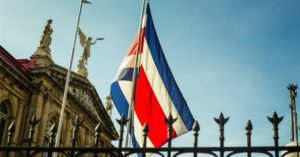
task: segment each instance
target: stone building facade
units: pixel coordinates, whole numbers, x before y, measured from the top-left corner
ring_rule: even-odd
[[[36,132],[33,141],[34,146],[44,146],[49,140],[50,133],[49,130],[53,123],[58,124],[63,96],[64,88],[67,76],[67,69],[54,63],[51,56],[51,51],[49,47],[38,47],[36,51],[31,55],[30,59],[17,60],[4,48],[0,45],[0,141],[1,145],[5,145],[7,138],[7,130],[10,124],[14,122],[16,127],[16,131],[13,140],[13,145],[26,145],[26,141],[29,133],[29,120],[34,114],[40,121],[36,127]],[[95,88],[87,78],[73,72],[72,71],[70,79],[70,86],[68,90],[65,113],[63,119],[62,131],[61,132],[60,146],[70,146],[73,123],[76,116],[83,120],[83,124],[79,127],[79,134],[77,142],[77,146],[87,147],[93,145],[94,141],[95,127],[99,122],[102,127],[102,131],[100,137],[100,147],[112,147],[111,141],[118,139],[118,134],[112,123],[110,116],[105,109],[101,100]]]

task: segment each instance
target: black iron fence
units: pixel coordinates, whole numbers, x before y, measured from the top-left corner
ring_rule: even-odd
[[[20,156],[25,157],[41,156],[46,157],[52,157],[56,152],[58,156],[73,157],[105,157],[110,156],[114,157],[116,156],[121,157],[136,154],[143,156],[150,154],[157,156],[165,156],[169,157],[184,156],[195,156],[193,157],[201,156],[222,157],[241,156],[241,155],[249,157],[260,155],[258,156],[277,157],[287,157],[287,156],[299,154],[300,148],[299,146],[279,146],[278,141],[279,138],[278,133],[278,126],[284,117],[279,117],[275,111],[273,116],[268,118],[269,122],[271,122],[273,126],[273,134],[274,146],[257,146],[253,147],[251,144],[252,126],[250,119],[245,128],[246,132],[247,146],[241,147],[228,147],[224,146],[224,127],[229,118],[230,117],[224,117],[222,112],[218,118],[214,118],[215,122],[219,125],[219,130],[220,134],[219,138],[220,144],[218,147],[198,147],[198,137],[200,129],[198,122],[194,122],[193,130],[194,142],[192,147],[172,147],[172,136],[170,136],[172,132],[172,125],[175,120],[171,115],[165,120],[168,125],[168,143],[167,147],[161,148],[146,148],[146,139],[148,131],[149,130],[147,124],[144,125],[143,132],[144,142],[142,148],[126,148],[122,147],[124,127],[128,121],[123,115],[119,120],[117,120],[120,126],[120,135],[118,147],[103,148],[99,146],[101,128],[99,123],[95,128],[95,135],[94,146],[90,147],[76,147],[78,129],[82,122],[76,117],[73,129],[71,145],[70,147],[54,147],[54,143],[57,129],[55,123],[51,128],[51,136],[47,147],[33,146],[33,140],[35,128],[39,121],[33,116],[29,123],[30,125],[28,141],[28,146],[12,146],[12,140],[15,130],[15,124],[13,123],[9,126],[6,146],[0,146],[0,155],[4,157]]]

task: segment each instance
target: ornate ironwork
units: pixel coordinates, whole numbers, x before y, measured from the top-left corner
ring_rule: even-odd
[[[7,144],[9,147],[12,143],[12,139],[14,135],[15,131],[15,124],[13,121],[8,128],[8,133]]]
[[[224,117],[223,113],[221,112],[219,116],[219,119],[215,118],[214,117],[215,122],[219,125],[220,137],[219,135],[220,145],[221,150],[220,153],[220,157],[224,157],[224,151],[222,150],[224,147],[224,143],[225,139],[224,134],[224,127],[227,122],[229,119],[229,117],[225,118]]]
[[[171,156],[175,157],[183,155],[190,154],[195,157],[199,154],[203,154],[206,156],[210,156],[215,157],[222,156],[226,157],[237,156],[241,154],[246,154],[250,157],[254,154],[260,154],[271,157],[285,157],[292,153],[299,153],[300,149],[298,146],[279,146],[278,142],[279,136],[278,129],[278,125],[283,119],[283,117],[279,117],[275,111],[272,117],[268,117],[268,120],[273,124],[273,132],[274,146],[257,146],[253,147],[251,144],[251,138],[253,126],[250,120],[247,123],[245,128],[247,140],[247,146],[225,147],[224,142],[225,138],[224,133],[224,126],[229,119],[229,117],[225,118],[223,114],[220,114],[219,118],[214,118],[219,125],[220,137],[220,147],[198,147],[198,137],[200,129],[199,123],[196,121],[193,126],[194,135],[194,141],[193,146],[181,147],[173,147],[169,142],[167,147],[159,148],[147,148],[147,135],[150,128],[144,123],[143,130],[143,146],[140,148],[126,148],[122,147],[122,139],[124,130],[123,130],[128,121],[123,115],[120,120],[117,120],[120,126],[120,132],[119,147],[112,147],[108,148],[100,147],[98,143],[101,131],[101,127],[100,122],[95,128],[95,141],[94,146],[88,147],[76,147],[76,138],[78,134],[78,127],[82,124],[82,120],[77,117],[74,124],[71,147],[53,147],[53,143],[57,129],[55,124],[51,128],[51,135],[48,147],[32,146],[35,126],[38,122],[34,116],[30,121],[29,146],[12,146],[11,143],[12,143],[11,139],[14,133],[14,126],[12,123],[8,130],[8,138],[6,146],[0,146],[0,155],[2,151],[8,157],[14,156],[31,157],[42,154],[47,154],[47,157],[52,157],[52,153],[56,152],[67,157],[78,157],[85,156],[88,154],[94,154],[94,157],[98,157],[100,155],[106,154],[112,157],[126,157],[135,154],[140,154],[144,156],[148,153],[154,154],[158,156]],[[172,137],[172,124],[177,120],[170,116],[165,120],[169,126],[167,134],[169,135],[169,141]]]
[[[173,126],[172,128],[173,123],[177,120],[177,116],[176,118],[173,118],[172,114],[170,113],[168,117],[169,118],[166,118],[164,119],[166,124],[168,125],[168,149],[169,147],[168,155],[166,156],[171,157],[171,152],[170,148],[172,147],[172,136]]]
[[[193,123],[193,128],[192,128],[194,132],[194,148],[196,149],[198,146],[198,137],[199,133],[198,133],[200,130],[200,126],[198,122],[199,121],[195,121],[194,125]],[[197,152],[194,152],[194,157],[197,157]]]
[[[245,128],[246,132],[247,140],[247,147],[250,148],[251,146],[251,137],[252,133],[251,132],[253,128],[252,124],[250,120],[248,120],[248,121]],[[247,154],[248,157],[251,157],[251,151],[248,151]]]

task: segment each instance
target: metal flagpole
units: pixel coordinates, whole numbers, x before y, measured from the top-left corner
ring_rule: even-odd
[[[296,91],[298,87],[297,86],[296,84],[295,89],[295,95],[293,100],[293,104],[294,108],[293,106],[294,112],[293,110],[294,114],[294,123],[295,127],[294,125],[295,136],[295,140],[297,148],[299,147],[298,134],[298,128],[297,115],[296,104],[296,100],[295,100],[297,95],[297,91]],[[297,153],[297,157],[299,157],[299,151],[295,152]]]
[[[137,45],[138,43],[137,51],[136,49],[135,61],[133,74],[132,89],[131,97],[129,106],[128,115],[129,121],[129,125],[127,126],[127,130],[125,144],[125,148],[129,147],[128,146],[128,138],[130,130],[130,128],[132,124],[134,116],[134,109],[133,105],[134,101],[133,101],[135,93],[135,87],[137,75],[137,67],[139,60],[140,41],[141,35],[142,24],[144,15],[145,5],[146,0],[143,0],[142,3],[142,7],[140,21],[138,38]],[[147,4],[148,2],[148,0],[147,0]],[[131,136],[132,138],[132,135]]]
[[[70,79],[71,70],[74,56],[75,47],[77,36],[79,24],[81,13],[83,3],[91,3],[86,0],[81,0],[80,5],[80,7],[78,15],[76,27],[74,39],[71,55],[69,66],[67,74],[67,77],[65,85],[63,99],[60,114],[59,122],[58,126],[57,135],[55,143],[55,147],[57,147],[59,146],[61,133],[63,117],[64,117],[64,113],[66,101],[68,90]],[[56,156],[56,152],[55,155],[53,156]]]
[[[297,116],[296,103],[297,91],[298,86],[293,84],[289,84],[288,88],[290,92],[290,96],[291,100],[290,104],[291,114],[291,134],[292,132],[291,142],[296,142],[297,149],[299,147],[298,138],[298,129]],[[298,157],[299,157],[299,151],[296,152],[297,156]]]

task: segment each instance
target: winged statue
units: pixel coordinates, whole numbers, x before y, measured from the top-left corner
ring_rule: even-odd
[[[79,32],[80,43],[83,48],[83,52],[80,58],[80,61],[81,59],[86,66],[87,64],[88,59],[90,56],[90,49],[91,45],[93,45],[99,40],[104,40],[104,38],[96,38],[94,42],[92,42],[92,37],[88,37],[88,39],[81,30],[79,27],[78,34]]]

